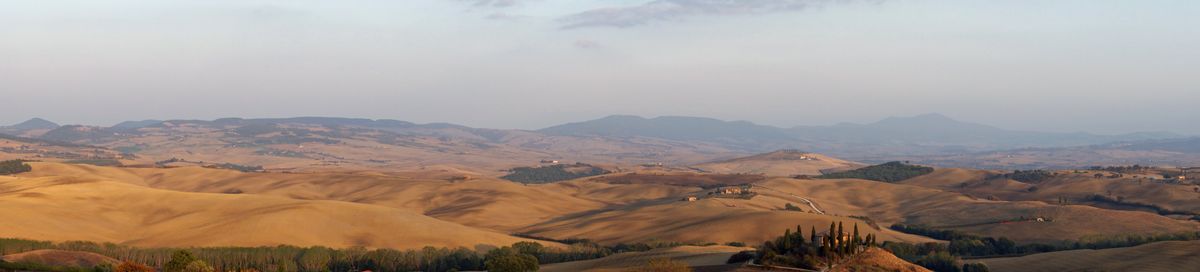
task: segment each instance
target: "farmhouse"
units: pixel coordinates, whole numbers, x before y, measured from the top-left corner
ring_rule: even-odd
[[[741,194],[745,191],[742,188],[738,187],[723,187],[717,189],[716,194],[726,194],[730,195],[735,194]]]

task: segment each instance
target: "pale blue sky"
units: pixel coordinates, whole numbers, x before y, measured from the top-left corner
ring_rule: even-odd
[[[1166,130],[1200,135],[1200,18],[1200,1],[1091,1],[755,0],[491,0],[315,1],[196,0],[110,1],[0,0],[0,125],[37,116],[63,123],[110,125],[123,120],[240,117],[331,116],[401,119],[416,122],[449,122],[482,127],[530,129],[613,114],[702,116],[783,126],[873,121],[888,116],[937,112],[960,119],[1017,129],[1111,133]]]

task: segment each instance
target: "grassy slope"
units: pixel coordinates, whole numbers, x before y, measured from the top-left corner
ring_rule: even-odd
[[[0,236],[56,241],[73,240],[124,243],[140,246],[269,246],[284,244],[304,246],[320,245],[336,247],[362,246],[406,249],[426,246],[471,247],[482,244],[504,245],[523,240],[500,233],[484,231],[395,208],[335,201],[307,200],[247,194],[239,195],[182,192],[155,189],[102,179],[65,177],[23,178],[0,177],[0,213],[8,223],[0,231]]]

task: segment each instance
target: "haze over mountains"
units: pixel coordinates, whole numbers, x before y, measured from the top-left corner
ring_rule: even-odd
[[[163,156],[176,153],[155,149],[161,147],[179,151],[181,142],[230,150],[242,148],[241,152],[256,156],[340,160],[355,159],[344,149],[321,149],[326,146],[339,146],[363,149],[401,147],[404,151],[393,150],[386,152],[406,155],[363,156],[357,159],[376,161],[403,161],[403,166],[455,163],[482,168],[509,167],[512,163],[488,163],[486,157],[502,158],[517,157],[527,161],[554,159],[608,163],[653,163],[694,164],[783,149],[793,149],[826,154],[853,161],[878,162],[901,159],[946,166],[967,166],[984,168],[1059,167],[1131,162],[1149,164],[1156,162],[1184,166],[1200,161],[1200,150],[1196,139],[1168,132],[1147,132],[1113,135],[1019,131],[960,121],[938,114],[927,114],[911,117],[893,117],[866,124],[843,123],[829,126],[772,127],[745,121],[726,121],[710,118],[671,116],[649,118],[621,115],[554,126],[534,131],[478,128],[443,123],[419,124],[399,120],[319,117],[246,119],[228,118],[214,120],[128,121],[109,127],[70,125],[63,126],[38,118],[0,129],[0,133],[44,140],[106,147],[154,157],[155,151]],[[252,164],[271,164],[261,157],[235,161]],[[469,154],[477,161],[457,159]],[[1102,150],[1125,150],[1119,154]],[[196,142],[206,138],[214,141]]]

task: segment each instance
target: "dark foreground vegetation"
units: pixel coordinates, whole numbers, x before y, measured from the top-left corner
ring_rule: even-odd
[[[892,242],[884,242],[882,247],[892,252],[898,257],[938,272],[949,271],[981,271],[979,270],[965,270],[959,259],[969,258],[1005,257],[1058,251],[1084,249],[1100,249],[1128,247],[1163,241],[1185,241],[1200,240],[1200,232],[1193,232],[1147,235],[1128,235],[1084,238],[1078,241],[1065,241],[1054,244],[1025,244],[1019,245],[1005,237],[998,238],[977,236],[952,230],[939,230],[922,226],[895,224],[890,229],[902,232],[919,235],[941,240],[949,240],[950,244],[934,243],[916,244]],[[974,267],[971,269],[986,269],[981,267]]]
[[[868,248],[876,245],[874,235],[861,236],[856,223],[851,232],[847,232],[841,222],[835,224],[831,223],[829,230],[822,234],[818,234],[815,227],[811,227],[806,237],[801,226],[797,226],[795,232],[788,230],[781,236],[760,246],[755,258],[756,263],[765,265],[791,267],[809,269],[820,269],[848,259]],[[741,261],[731,258],[731,261]],[[733,258],[740,258],[736,254]]]
[[[32,167],[28,164],[23,161],[19,160],[8,160],[6,161],[0,161],[0,175],[9,175],[32,171]]]
[[[929,167],[909,164],[897,161],[882,164],[870,166],[848,171],[822,175],[817,177],[823,179],[862,179],[892,183],[894,183],[934,172],[934,168]]]
[[[582,163],[577,163],[572,165],[566,164],[559,164],[547,166],[535,167],[519,167],[511,169],[509,174],[500,178],[512,181],[529,184],[538,184],[569,180],[586,177],[608,174],[610,172],[601,168]]]
[[[428,247],[416,250],[375,249],[357,248],[338,249],[322,247],[311,247],[305,248],[289,246],[267,247],[177,248],[135,248],[112,243],[74,242],[64,242],[60,243],[0,238],[0,255],[19,253],[40,249],[74,250],[105,255],[131,264],[159,268],[163,272],[186,271],[360,271],[368,270],[375,271],[535,271],[539,264],[600,258],[612,254],[614,249],[596,246],[591,243],[577,243],[565,248],[549,248],[533,242],[522,242],[482,253],[466,248],[438,248]],[[12,264],[0,261],[0,271],[119,271],[117,266],[91,267],[52,267],[34,264]],[[197,270],[181,267],[194,266]]]
[[[616,253],[646,251],[651,249],[673,247],[692,244],[667,242],[651,243],[619,244],[615,246],[601,246],[586,240],[577,239],[556,241],[568,245],[564,248],[546,247],[536,242],[521,242],[483,252],[464,248],[440,248],[428,247],[418,250],[369,249],[361,248],[336,249],[318,246],[305,248],[292,246],[258,247],[166,248],[139,248],[110,243],[76,242],[55,243],[51,242],[17,239],[0,239],[0,255],[5,255],[43,249],[53,249],[96,253],[121,260],[122,264],[93,267],[53,267],[40,264],[0,262],[0,271],[50,271],[54,272],[99,271],[162,271],[167,272],[184,271],[188,272],[221,271],[364,271],[498,271],[536,271],[539,265],[602,258]],[[149,270],[137,270],[140,266]]]

